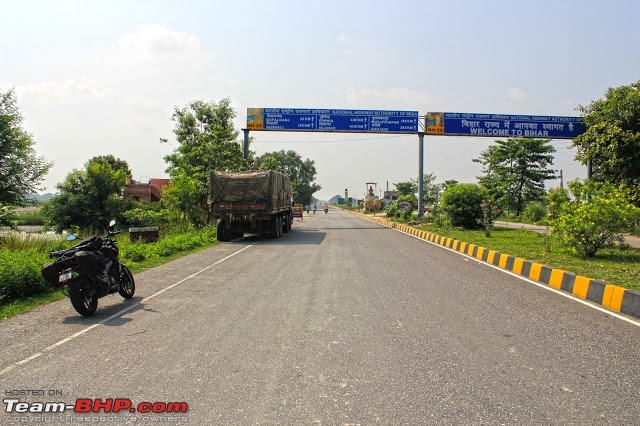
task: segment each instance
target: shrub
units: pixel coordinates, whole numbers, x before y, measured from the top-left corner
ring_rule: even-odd
[[[399,213],[398,206],[397,202],[393,202],[395,203],[392,203],[387,206],[386,213],[387,217],[392,218],[398,217]]]
[[[541,203],[535,202],[537,203],[531,203],[526,206],[523,212],[522,216],[524,221],[531,223],[538,223],[542,221],[546,217],[547,213],[547,208]]]
[[[381,200],[377,199],[373,200],[366,200],[364,204],[364,208],[366,212],[374,213],[382,210],[383,206],[383,204]]]
[[[13,224],[17,217],[14,211],[11,207],[0,204],[0,226],[7,226],[13,228]]]
[[[132,226],[155,226],[165,229],[169,223],[169,212],[166,210],[157,211],[151,208],[138,208],[140,207],[125,211],[123,215],[127,223]]]
[[[569,184],[572,200],[561,204],[557,218],[552,221],[553,231],[577,252],[586,258],[594,257],[598,250],[624,240],[623,233],[633,231],[635,223],[640,217],[640,210],[631,203],[628,191],[617,189],[611,185],[590,181],[583,182],[574,181]]]
[[[8,304],[15,300],[49,292],[53,290],[52,286],[47,283],[41,275],[40,270],[43,265],[50,261],[47,255],[31,251],[10,251],[3,249],[0,252],[0,305]]]
[[[552,220],[558,217],[562,211],[563,205],[570,201],[569,193],[566,189],[562,188],[553,188],[555,189],[550,189],[546,197],[547,206],[548,214],[548,219]]]
[[[483,216],[479,223],[484,230],[484,232],[487,237],[491,236],[491,233],[493,229],[495,220],[497,216],[501,213],[501,210],[494,204],[492,200],[485,200],[483,199],[480,205],[483,215]]]
[[[484,214],[481,205],[487,197],[487,190],[476,184],[455,184],[448,187],[444,192],[442,196],[441,203],[442,210],[448,218],[453,226],[461,226],[467,229],[473,229],[478,227],[482,223]]]

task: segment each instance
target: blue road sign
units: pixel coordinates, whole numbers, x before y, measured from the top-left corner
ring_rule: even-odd
[[[585,127],[581,117],[542,116],[522,115],[487,114],[466,113],[436,112],[438,113],[427,113],[425,117],[427,134],[432,135],[459,136],[474,136],[516,138],[572,139],[585,132]]]
[[[401,133],[410,134],[418,132],[418,111],[357,110],[327,109],[292,109],[270,108],[248,108],[247,113],[247,129],[254,130],[303,131],[326,132],[357,132],[380,133]]]

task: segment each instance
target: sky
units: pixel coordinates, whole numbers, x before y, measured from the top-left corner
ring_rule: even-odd
[[[0,0],[0,91],[14,90],[24,119],[23,128],[34,136],[36,152],[54,163],[43,184],[43,192],[56,192],[55,185],[94,156],[111,154],[128,162],[136,180],[166,177],[164,157],[177,146],[171,113],[195,100],[214,101],[229,98],[236,112],[235,128],[245,128],[247,108],[308,108],[402,110],[425,112],[459,112],[559,116],[578,116],[577,107],[605,97],[606,89],[630,84],[640,79],[640,2],[629,0],[482,1],[326,0],[319,2],[291,1],[102,0]],[[366,192],[366,182],[376,182],[378,192],[419,175],[417,135],[284,132],[252,132],[251,150],[258,154],[289,149],[315,162],[320,200],[343,194],[360,197]],[[496,139],[471,137],[425,136],[424,173],[433,173],[438,181],[475,182],[483,167],[472,161]],[[552,140],[557,150],[553,169],[562,170],[565,180],[586,177],[586,167],[575,161],[571,140]]]

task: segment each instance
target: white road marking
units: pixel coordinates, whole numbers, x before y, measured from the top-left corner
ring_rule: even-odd
[[[547,285],[517,274],[513,272],[485,262],[474,257],[458,251],[424,239],[401,230],[400,229],[388,227],[402,233],[414,238],[458,254],[475,261],[483,265],[491,267],[497,270],[511,275],[522,280],[526,281],[546,290],[550,291],[574,301],[622,320],[636,326],[640,327],[640,321],[636,321],[632,319],[619,314],[615,312],[596,305],[589,301],[578,298],[569,293],[556,289]],[[379,223],[366,218],[364,219],[377,223]]]
[[[91,330],[104,324],[135,308],[169,290],[189,280],[215,266],[251,247],[256,244],[251,244],[208,266],[173,284],[143,299],[139,302],[125,308],[95,324],[87,327],[51,345],[39,352],[35,353],[28,357],[12,364],[0,371],[0,376],[3,376],[17,367],[23,365],[47,352],[51,351],[60,346],[80,336],[85,334]]]

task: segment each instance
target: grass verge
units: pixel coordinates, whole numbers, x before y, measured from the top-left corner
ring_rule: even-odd
[[[564,270],[640,292],[640,248],[624,246],[601,250],[593,259],[583,259],[553,236],[537,233],[532,231],[501,228],[496,228],[489,237],[485,236],[483,231],[474,231],[440,228],[430,225],[423,225],[417,228],[423,230],[511,255]]]
[[[12,297],[0,306],[0,321],[21,314],[28,312],[39,306],[66,298],[61,291],[52,289],[50,285],[45,284],[46,288],[44,292],[40,289],[37,294],[28,295],[28,289],[44,284],[39,268],[49,260],[47,255],[49,251],[61,249],[63,244],[68,247],[71,243],[66,244],[59,239],[43,243],[37,235],[32,238],[25,239],[5,239],[0,251],[0,280],[5,275],[12,275],[15,279],[17,275],[25,276],[25,280],[18,280],[13,287],[18,287],[23,297]],[[215,230],[205,229],[200,231],[166,237],[153,244],[129,244],[127,234],[121,234],[118,239],[121,252],[121,261],[131,270],[134,275],[141,272],[190,254],[200,251],[218,244],[215,238]],[[24,258],[32,258],[33,262],[25,265]],[[127,253],[133,253],[136,257],[135,261],[129,257]],[[16,268],[16,263],[24,266],[21,270]],[[14,265],[14,269],[9,270],[7,265]],[[2,294],[9,294],[9,290]]]

